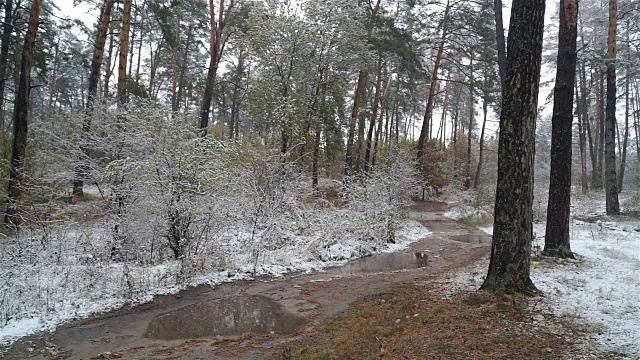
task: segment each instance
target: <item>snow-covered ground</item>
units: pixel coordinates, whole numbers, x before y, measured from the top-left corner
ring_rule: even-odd
[[[621,353],[632,359],[640,359],[640,219],[622,218],[612,221],[596,219],[604,216],[604,201],[575,201],[572,215],[589,221],[583,221],[571,218],[571,247],[578,260],[532,261],[531,277],[534,283],[545,295],[545,300],[557,315],[569,315],[576,316],[592,324],[597,331],[595,338],[603,350]],[[455,280],[474,286],[479,284],[486,272],[486,263],[472,270],[471,283],[468,274],[460,276]],[[545,223],[538,223],[533,225],[536,238],[533,246],[542,249],[544,245]],[[489,234],[493,234],[493,225],[479,228]],[[457,216],[458,212],[449,216]]]
[[[11,291],[5,288],[0,299],[0,307],[13,307],[3,313],[18,313],[15,318],[7,319],[5,326],[0,327],[0,344],[8,344],[21,337],[41,331],[51,330],[65,322],[98,313],[150,301],[154,295],[175,293],[184,288],[201,284],[213,285],[262,275],[281,276],[287,273],[301,271],[320,271],[324,268],[343,264],[349,260],[374,253],[398,251],[430,234],[426,228],[416,221],[405,220],[397,227],[395,244],[379,244],[346,237],[329,246],[318,246],[316,239],[305,237],[299,237],[292,240],[290,245],[262,253],[258,261],[249,254],[236,256],[226,270],[209,273],[192,278],[185,282],[176,279],[183,271],[181,262],[173,261],[154,266],[139,266],[118,264],[64,265],[33,268],[33,276],[24,276],[25,282],[17,285],[10,280],[17,275],[10,270],[0,274],[4,287],[11,283]],[[21,271],[20,266],[14,271]]]

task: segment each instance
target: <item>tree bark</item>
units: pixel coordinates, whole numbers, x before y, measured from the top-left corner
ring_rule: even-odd
[[[28,120],[29,106],[29,98],[31,87],[31,69],[34,59],[36,36],[39,24],[40,14],[43,3],[43,0],[34,0],[31,7],[20,65],[20,72],[18,86],[15,99],[14,108],[14,129],[12,149],[11,167],[7,194],[8,200],[8,206],[4,220],[5,224],[14,227],[20,225],[20,219],[17,213],[17,203],[21,198],[23,190],[23,174],[27,143]]]
[[[450,9],[451,5],[449,0],[447,2],[443,18],[442,32],[440,42],[436,56],[433,69],[425,113],[423,118],[423,122],[417,146],[417,158],[420,163],[424,155],[427,134],[432,118],[435,97],[437,92],[438,73],[443,56],[444,47],[448,33],[449,19]]]
[[[618,196],[617,178],[616,169],[616,141],[615,137],[616,115],[616,67],[615,63],[616,57],[617,10],[617,0],[609,0],[609,16],[608,43],[607,83],[606,106],[605,148],[605,173],[606,207],[607,215],[618,215],[620,211]]]
[[[495,215],[491,257],[487,276],[481,288],[492,291],[523,292],[528,293],[538,291],[530,278],[530,257],[532,237],[533,211],[532,212],[533,193],[535,134],[544,24],[545,0],[513,0],[508,41],[506,77],[500,123],[497,188],[496,192]]]
[[[544,255],[563,258],[574,258],[570,246],[570,209],[571,187],[572,157],[572,140],[573,106],[576,72],[577,51],[576,47],[577,33],[578,0],[560,0],[558,46],[556,80],[554,91],[554,103],[552,120],[551,158],[549,192],[545,238]]]
[[[113,4],[113,0],[105,0],[101,12],[99,25],[92,59],[90,76],[88,82],[88,91],[87,100],[83,122],[83,133],[81,142],[84,143],[91,125],[91,119],[93,114],[94,102],[97,93],[100,76],[100,71],[104,55],[104,48],[106,41]],[[83,163],[86,152],[82,143],[80,147],[81,154],[81,158],[76,166],[72,194],[82,196],[83,194],[83,186],[86,179],[86,167]]]
[[[127,60],[129,44],[129,35],[131,20],[131,14],[132,0],[124,0],[123,6],[122,25],[120,36],[120,47],[119,62],[118,75],[117,98],[117,102],[120,106],[126,102],[127,71]]]

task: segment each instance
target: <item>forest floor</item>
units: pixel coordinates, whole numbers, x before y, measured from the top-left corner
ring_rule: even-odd
[[[61,326],[55,332],[22,338],[2,355],[8,359],[276,359],[362,359],[375,358],[398,359],[548,359],[565,358],[616,359],[625,357],[609,350],[601,351],[594,339],[602,330],[571,314],[556,315],[551,307],[554,297],[529,299],[503,296],[492,296],[474,291],[485,269],[490,247],[490,236],[476,227],[445,217],[446,203],[422,202],[413,207],[411,217],[431,230],[431,234],[402,251],[365,257],[319,273],[293,275],[278,279],[262,278],[217,286],[201,286],[172,295],[159,296],[147,304],[119,310]]]

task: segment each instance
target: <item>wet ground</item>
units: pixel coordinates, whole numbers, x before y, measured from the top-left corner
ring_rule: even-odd
[[[329,269],[322,273],[292,276],[284,279],[261,279],[221,285],[217,287],[201,286],[174,295],[157,297],[152,302],[132,308],[122,309],[90,319],[74,322],[61,327],[51,334],[30,337],[20,341],[2,357],[8,359],[263,359],[270,357],[273,347],[291,341],[301,334],[313,331],[318,322],[346,310],[351,303],[361,297],[374,294],[395,283],[416,280],[425,280],[473,263],[488,253],[491,238],[475,228],[449,220],[441,214],[448,208],[445,203],[423,202],[412,207],[411,217],[421,222],[431,230],[432,234],[400,252],[376,255],[352,261],[343,266]]]

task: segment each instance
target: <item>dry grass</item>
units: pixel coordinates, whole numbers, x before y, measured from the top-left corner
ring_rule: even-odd
[[[346,313],[327,322],[295,344],[281,351],[275,358],[280,359],[451,359],[554,359],[563,358],[568,345],[566,340],[530,323],[525,300],[498,297],[482,292],[462,293],[448,298],[439,291],[411,284],[397,286],[377,296],[369,297],[353,305]]]

